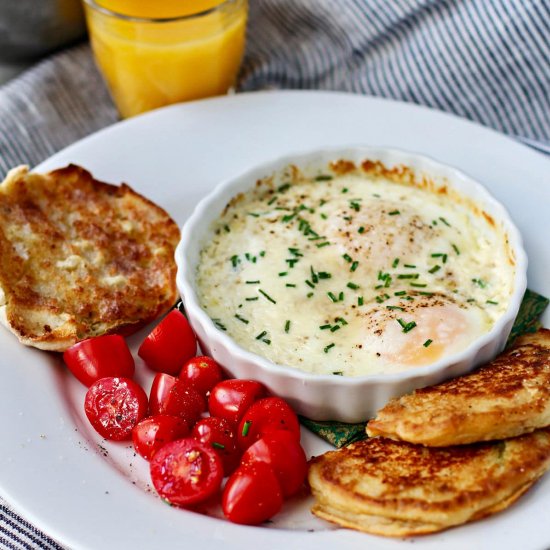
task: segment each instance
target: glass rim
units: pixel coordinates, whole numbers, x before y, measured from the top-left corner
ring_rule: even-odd
[[[174,22],[197,19],[201,18],[216,12],[228,5],[237,3],[240,0],[224,0],[211,8],[198,12],[185,15],[168,17],[162,17],[158,18],[152,17],[143,17],[127,15],[104,7],[97,3],[96,0],[83,0],[84,3],[92,9],[100,13],[129,22],[146,23],[167,23]]]

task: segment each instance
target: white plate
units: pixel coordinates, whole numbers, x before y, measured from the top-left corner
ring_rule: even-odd
[[[62,151],[38,167],[39,172],[74,162],[89,168],[97,178],[114,183],[125,181],[167,209],[179,223],[184,222],[199,199],[213,188],[216,183],[273,158],[296,151],[356,143],[400,148],[422,153],[459,168],[486,185],[493,195],[505,204],[524,237],[529,260],[529,287],[550,297],[550,250],[547,239],[550,232],[550,160],[499,134],[466,121],[425,108],[384,100],[344,94],[311,92],[272,92],[240,95],[170,107],[110,127]],[[0,493],[32,522],[62,543],[74,548],[102,549],[180,547],[208,549],[245,548],[260,543],[265,550],[287,548],[318,550],[325,547],[387,549],[409,547],[409,542],[381,538],[334,528],[309,516],[306,502],[290,502],[269,528],[235,526],[225,521],[165,506],[149,489],[146,462],[133,454],[130,446],[103,442],[89,428],[82,411],[85,388],[72,378],[55,355],[22,347],[7,331],[0,331],[0,367],[2,375],[0,414],[3,421],[0,440]],[[538,549],[550,544],[550,522],[546,519],[550,501],[550,478],[549,474],[512,508],[492,518],[431,536],[415,539],[415,547],[459,549],[467,548]],[[309,455],[318,453],[329,447],[307,432],[303,440]],[[138,379],[147,385],[152,377],[138,361]],[[134,348],[146,331],[131,338]],[[550,312],[545,313],[544,324],[550,327]]]

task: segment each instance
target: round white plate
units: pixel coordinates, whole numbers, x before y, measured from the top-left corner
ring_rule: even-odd
[[[0,439],[0,493],[24,516],[62,543],[73,548],[101,549],[183,547],[207,549],[248,548],[260,543],[264,550],[286,549],[353,548],[388,549],[408,547],[413,540],[416,547],[458,549],[468,548],[539,549],[550,544],[550,474],[537,484],[519,503],[497,516],[436,535],[404,541],[381,538],[333,527],[310,516],[307,501],[291,501],[268,527],[242,527],[211,517],[173,508],[161,503],[148,484],[147,464],[127,445],[104,442],[90,429],[81,409],[86,389],[70,376],[56,355],[23,347],[4,329],[0,333],[0,415],[3,421]],[[529,259],[529,287],[550,297],[550,248],[547,240],[550,233],[550,160],[498,133],[452,116],[413,105],[346,94],[310,92],[267,92],[240,95],[168,107],[110,127],[68,148],[36,168],[40,172],[75,162],[91,170],[96,177],[112,183],[126,182],[164,207],[180,223],[184,222],[199,199],[222,180],[281,155],[324,147],[358,144],[394,147],[418,152],[462,169],[487,187],[506,206],[523,235]],[[309,433],[303,433],[307,454],[318,454],[329,447]],[[137,361],[138,380],[148,386],[152,375]],[[134,350],[147,331],[143,331],[130,339]],[[545,313],[544,324],[550,327],[550,312]]]

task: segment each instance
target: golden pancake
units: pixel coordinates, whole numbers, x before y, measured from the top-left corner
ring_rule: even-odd
[[[367,433],[371,436],[382,436],[430,446],[446,446],[513,437],[550,425],[550,329],[541,329],[536,333],[527,335],[518,339],[513,347],[488,364],[467,375],[433,386],[418,390],[411,394],[390,401],[367,426]]]
[[[550,466],[550,428],[508,440],[442,448],[430,448],[383,438],[373,438],[354,443],[343,449],[326,453],[312,460],[308,476],[311,489],[316,501],[313,513],[342,525],[378,534],[400,536],[433,532],[481,518],[504,509],[525,492]]]
[[[79,340],[108,333],[134,330],[165,312],[176,300],[174,251],[180,235],[178,226],[165,211],[124,184],[117,186],[97,181],[85,169],[73,165],[43,175],[30,173],[25,166],[12,170],[0,187],[0,319],[24,344],[47,350],[63,351]]]

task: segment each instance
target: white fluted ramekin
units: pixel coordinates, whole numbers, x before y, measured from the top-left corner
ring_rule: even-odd
[[[177,284],[190,322],[196,333],[203,351],[213,357],[234,377],[259,380],[272,392],[288,400],[298,413],[317,420],[362,421],[372,417],[390,398],[467,373],[473,368],[490,360],[504,348],[526,288],[527,260],[520,235],[505,208],[488,193],[484,187],[460,171],[423,156],[398,150],[356,146],[343,148],[317,151],[280,158],[275,161],[255,167],[236,177],[219,184],[214,191],[201,201],[183,228],[182,237],[176,252],[177,271]],[[515,280],[508,308],[488,332],[482,335],[467,348],[459,353],[446,357],[428,366],[411,369],[401,373],[369,375],[356,377],[337,377],[330,375],[317,375],[274,363],[241,347],[229,335],[218,329],[199,303],[195,278],[201,250],[211,237],[214,224],[232,197],[252,189],[256,181],[279,172],[289,165],[294,165],[307,174],[319,173],[331,163],[342,159],[350,160],[359,166],[364,160],[379,161],[387,168],[403,165],[413,171],[415,175],[424,175],[436,184],[450,186],[459,193],[473,200],[498,223],[502,225],[508,236],[510,246],[516,262]]]

